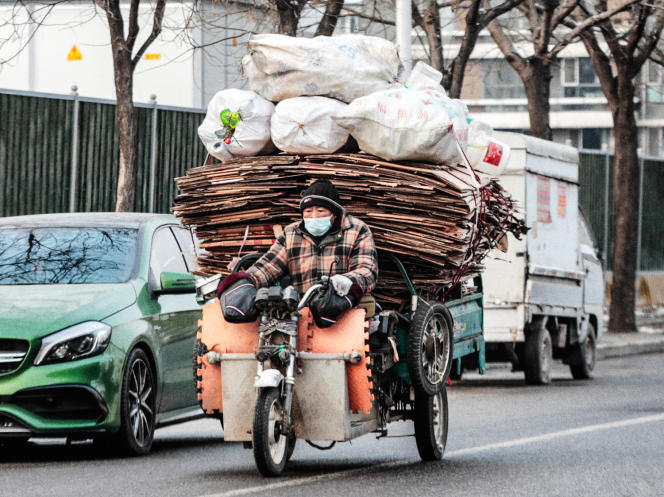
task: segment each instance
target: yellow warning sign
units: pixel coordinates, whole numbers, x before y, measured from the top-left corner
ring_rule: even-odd
[[[145,59],[150,60],[160,60],[161,58],[161,54],[159,53],[146,53],[145,55]]]
[[[74,44],[67,57],[67,60],[73,61],[82,60],[82,55],[81,53],[75,44]]]

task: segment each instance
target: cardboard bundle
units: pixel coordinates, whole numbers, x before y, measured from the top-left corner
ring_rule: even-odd
[[[328,178],[336,185],[346,211],[363,220],[371,228],[379,255],[379,279],[375,295],[385,300],[398,301],[406,286],[390,256],[394,255],[401,260],[418,290],[431,293],[482,271],[482,260],[490,249],[499,244],[509,231],[518,237],[525,232],[525,225],[516,216],[514,203],[507,192],[493,179],[480,189],[476,189],[467,169],[461,166],[408,162],[390,162],[365,154],[304,155],[267,156],[236,159],[226,163],[195,168],[176,180],[181,193],[176,197],[173,212],[186,225],[193,227],[204,251],[199,257],[198,275],[228,274],[232,259],[253,252],[265,252],[286,225],[301,218],[298,209],[301,191],[316,178]]]

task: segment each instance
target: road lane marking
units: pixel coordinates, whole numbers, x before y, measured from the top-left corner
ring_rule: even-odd
[[[449,453],[448,456],[455,456],[473,454],[503,448],[507,448],[535,443],[581,434],[604,430],[660,421],[664,421],[664,413],[624,420],[584,426],[576,428],[529,437],[522,438],[475,447],[457,450]]]
[[[653,422],[664,421],[664,413],[617,421],[591,425],[534,436],[521,438],[458,450],[446,453],[444,458],[469,455],[495,450],[537,443],[581,434],[585,434],[603,430],[619,428]],[[261,485],[231,490],[219,493],[206,495],[201,497],[233,497],[297,486],[329,480],[334,480],[377,470],[407,465],[419,461],[419,458],[397,460],[365,467],[299,478]]]

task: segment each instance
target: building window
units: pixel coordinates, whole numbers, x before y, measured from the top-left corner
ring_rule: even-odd
[[[353,15],[345,17],[345,24],[344,29],[345,33],[350,34],[355,33],[359,31],[359,17]]]
[[[655,103],[660,103],[664,102],[664,88],[662,87],[663,75],[664,72],[662,67],[650,60],[647,65],[646,98],[648,102]]]
[[[587,149],[594,149],[598,150],[602,148],[603,139],[604,131],[601,129],[590,128],[582,129],[582,148]]]
[[[664,152],[664,145],[662,142],[662,134],[664,130],[660,128],[648,128],[648,140],[647,155],[654,157],[660,157]]]
[[[525,98],[526,96],[523,84],[517,73],[506,61],[497,59],[495,60],[483,60],[483,79],[484,83],[483,94],[484,98],[502,99],[507,98]]]
[[[603,94],[598,78],[591,60],[588,58],[567,58],[562,60],[562,69],[561,73],[564,97],[601,97]]]

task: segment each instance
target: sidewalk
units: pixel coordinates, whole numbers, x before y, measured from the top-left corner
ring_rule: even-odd
[[[635,333],[616,333],[604,332],[597,342],[597,359],[600,360],[615,357],[620,357],[648,353],[664,352],[664,316],[660,316],[660,319],[655,320],[637,319],[639,328],[639,332]]]

